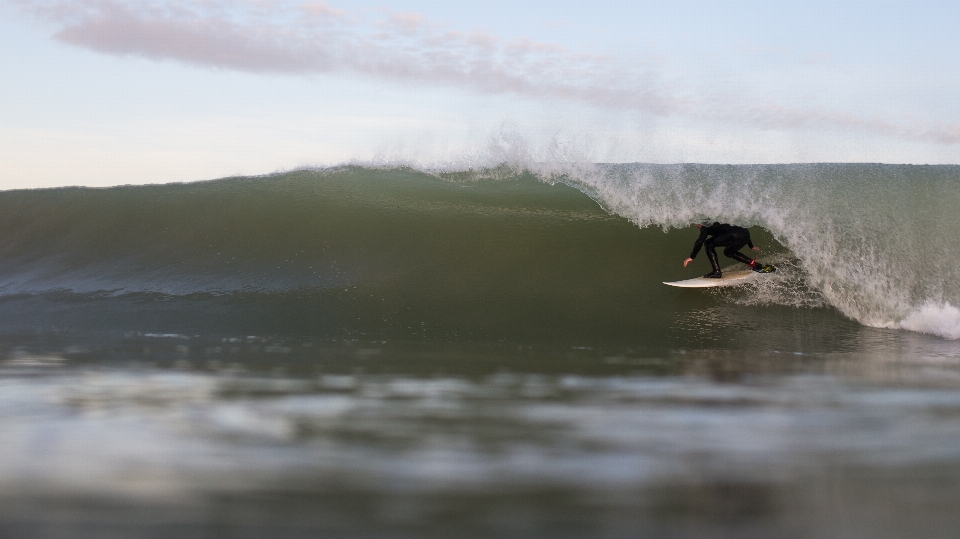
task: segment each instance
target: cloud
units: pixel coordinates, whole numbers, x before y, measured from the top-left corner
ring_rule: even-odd
[[[313,16],[326,17],[341,17],[346,15],[346,10],[331,7],[325,2],[308,2],[300,5],[303,11]]]
[[[128,55],[255,72],[300,73],[350,72],[402,81],[455,85],[485,92],[508,92],[533,97],[551,97],[575,99],[601,105],[617,106],[629,101],[630,106],[667,112],[671,101],[660,94],[641,73],[626,74],[602,57],[572,53],[561,47],[527,39],[505,40],[485,32],[460,32],[441,28],[417,13],[390,13],[385,19],[368,22],[348,21],[344,12],[319,3],[299,4],[272,2],[273,11],[263,9],[259,3],[236,3],[240,8],[227,9],[226,3],[207,2],[183,5],[170,2],[131,3],[114,0],[83,0],[69,3],[50,1],[39,4],[25,3],[26,8],[56,24],[55,40],[107,54]]]
[[[920,133],[921,139],[948,145],[960,144],[960,125],[936,126]]]
[[[391,15],[390,20],[398,25],[407,34],[415,32],[427,21],[426,17],[420,14],[408,12],[403,13],[398,13]]]
[[[960,125],[929,126],[916,121],[869,118],[841,111],[788,106],[769,101],[757,103],[739,94],[698,94],[667,81],[654,70],[655,62],[640,62],[568,50],[562,46],[525,39],[508,40],[488,33],[455,31],[416,13],[383,11],[352,14],[323,2],[298,2],[290,0],[231,1],[215,0],[177,2],[170,0],[125,1],[121,0],[13,0],[21,9],[54,25],[56,40],[105,54],[138,56],[158,60],[173,60],[204,66],[254,72],[299,74],[322,73],[352,73],[392,81],[455,86],[483,93],[512,94],[537,99],[562,99],[608,108],[753,126],[769,130],[838,129],[887,135],[947,145],[960,144]]]
[[[155,59],[177,59],[190,63],[252,71],[269,71],[296,72],[310,70],[329,70],[328,55],[321,54],[322,50],[309,51],[305,54],[290,50],[287,46],[251,33],[251,29],[220,21],[193,21],[189,23],[162,18],[146,19],[121,12],[67,27],[54,34],[58,40],[107,54],[138,55]]]

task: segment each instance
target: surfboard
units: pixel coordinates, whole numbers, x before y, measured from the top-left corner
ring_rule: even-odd
[[[734,286],[742,284],[750,280],[759,274],[752,270],[725,271],[720,279],[699,277],[685,280],[670,282],[664,282],[664,284],[675,287],[698,288],[725,286]]]

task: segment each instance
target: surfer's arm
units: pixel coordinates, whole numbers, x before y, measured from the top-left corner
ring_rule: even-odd
[[[760,252],[760,248],[754,245],[748,231],[747,234],[747,243],[750,249],[751,249],[757,252]]]
[[[701,248],[707,236],[711,233],[708,227],[702,227],[698,238],[695,243],[692,251],[689,257],[690,260],[695,259]]]

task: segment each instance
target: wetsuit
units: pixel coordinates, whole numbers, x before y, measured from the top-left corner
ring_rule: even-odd
[[[691,260],[695,258],[703,245],[711,263],[714,273],[720,273],[720,267],[715,247],[720,246],[725,247],[723,254],[728,257],[749,265],[753,260],[738,252],[745,246],[754,247],[747,229],[737,226],[716,222],[709,226],[702,226],[697,240],[690,255]]]

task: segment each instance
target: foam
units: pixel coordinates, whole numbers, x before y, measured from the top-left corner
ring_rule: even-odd
[[[953,340],[960,340],[960,310],[949,303],[938,304],[934,302],[928,302],[918,309],[912,312],[899,323],[900,328],[912,331],[934,335]]]

